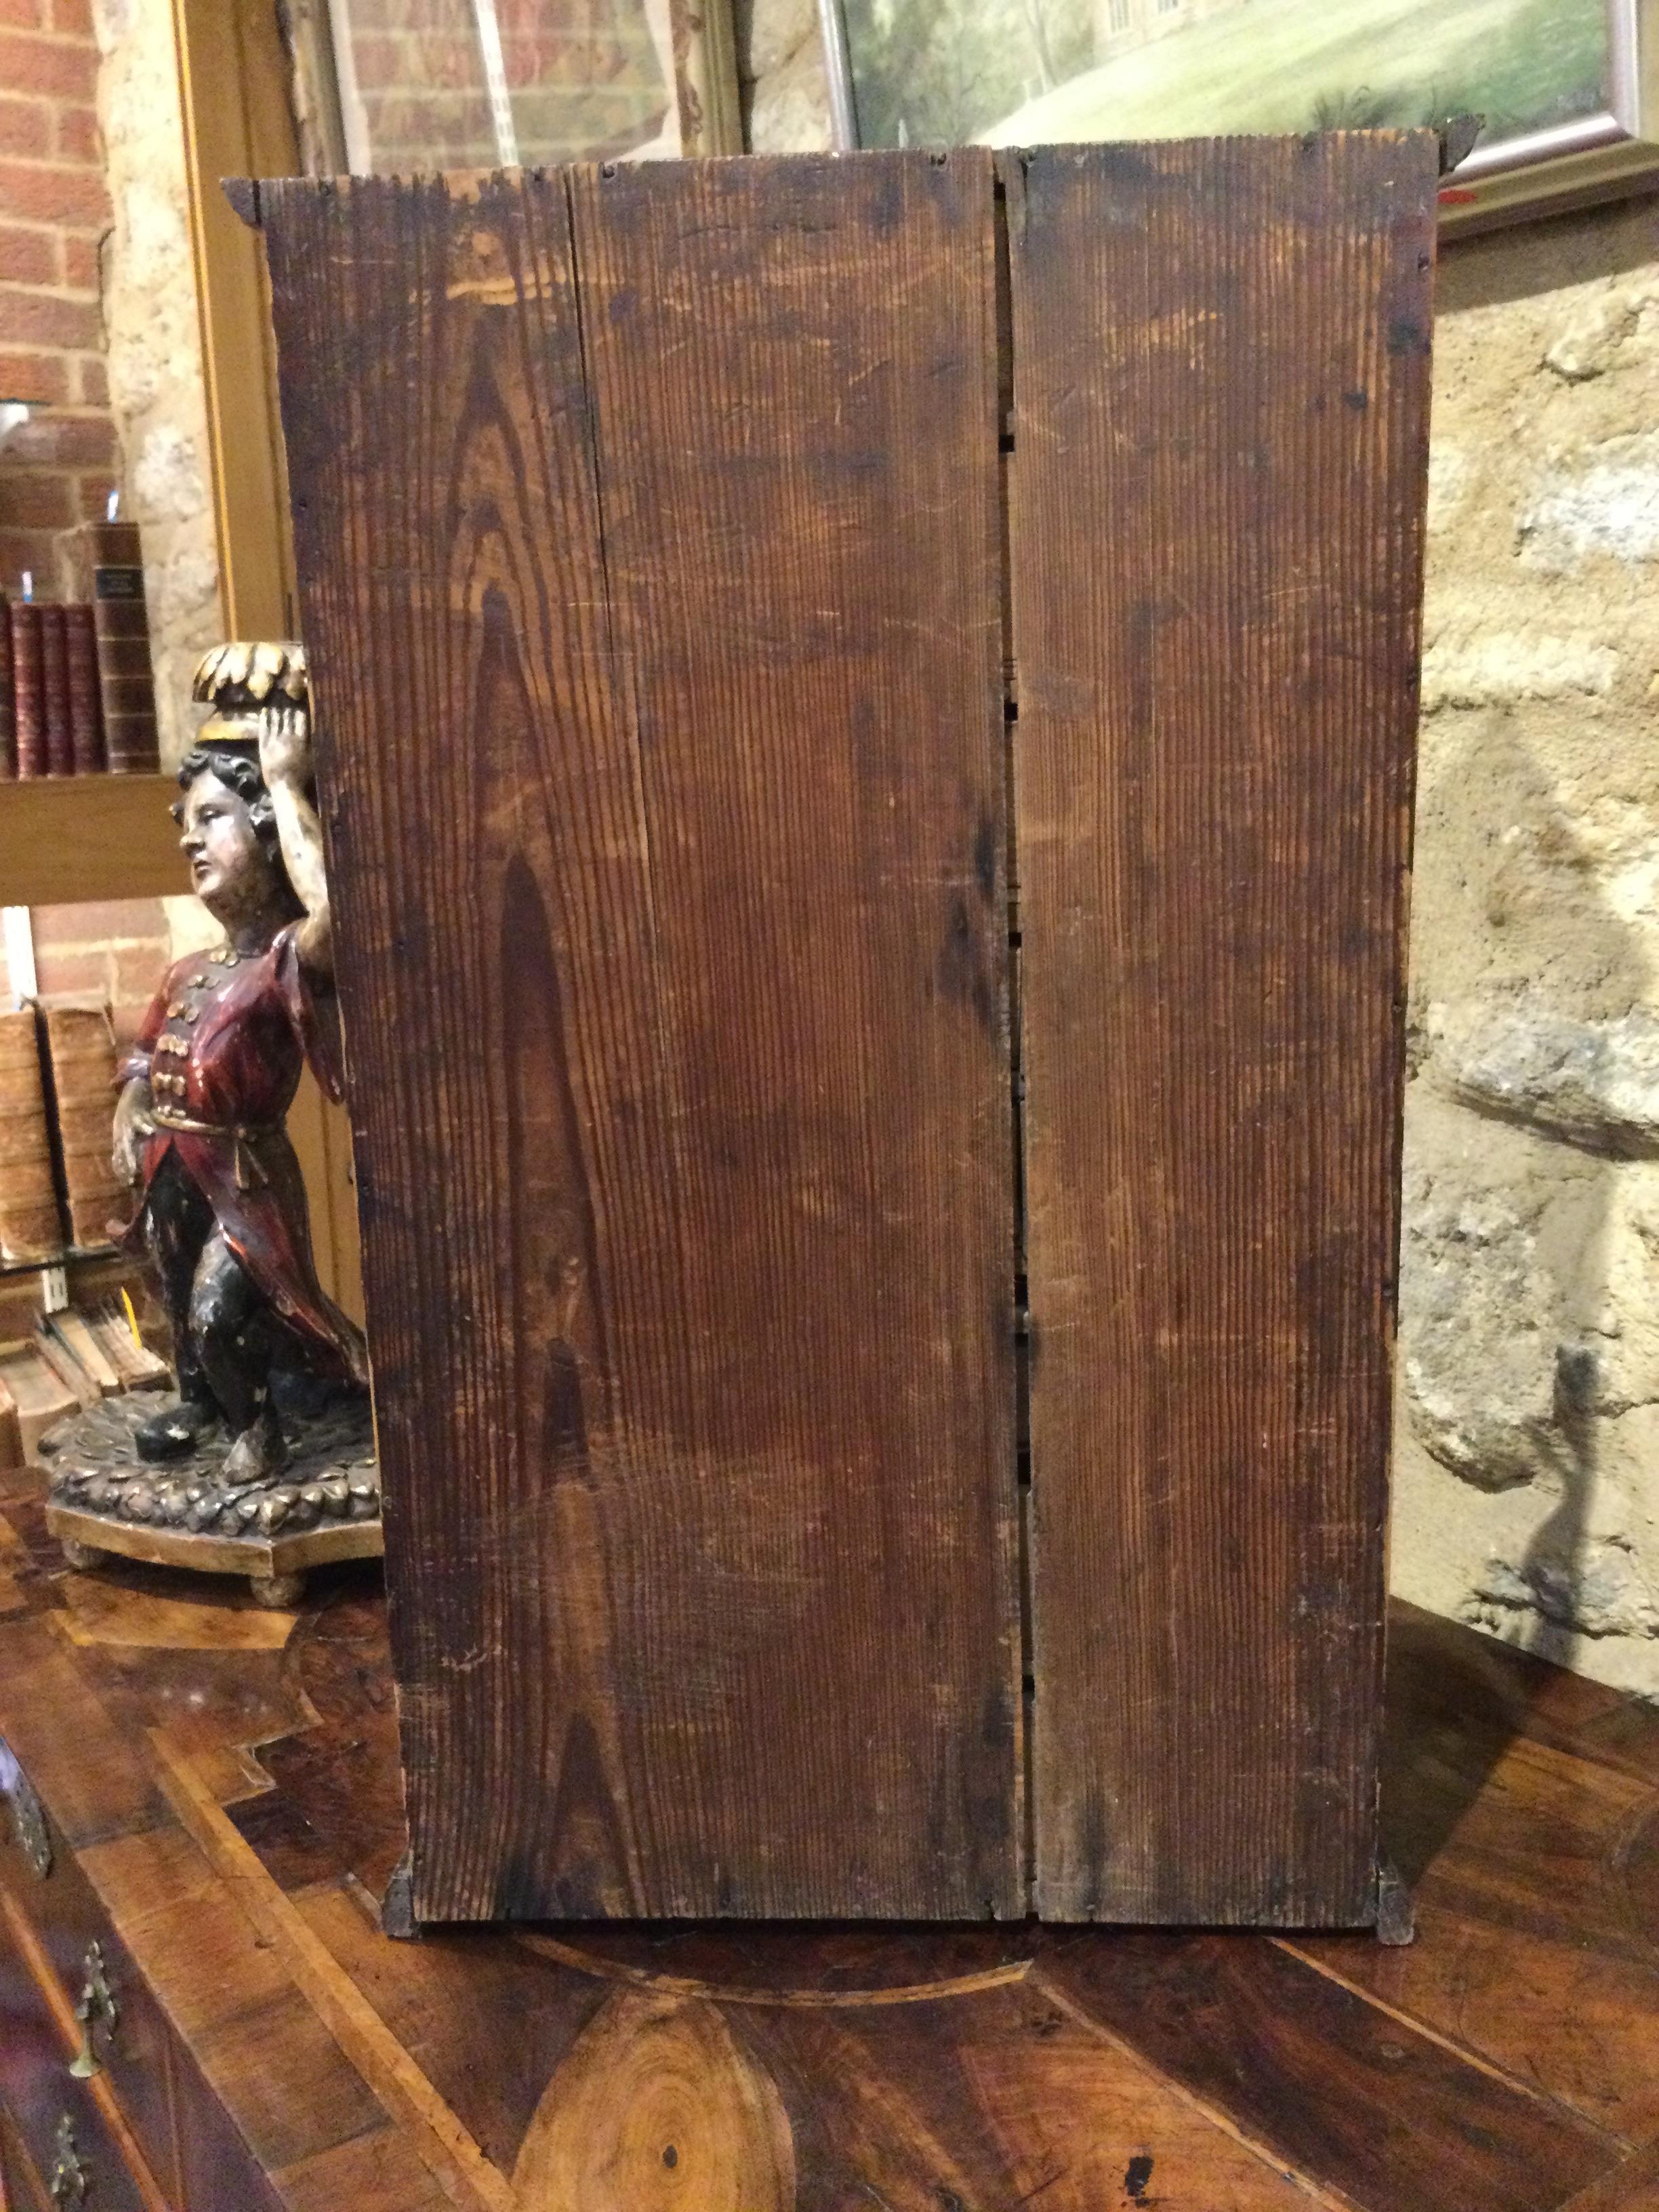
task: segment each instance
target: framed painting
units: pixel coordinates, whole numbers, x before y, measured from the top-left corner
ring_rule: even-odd
[[[1018,145],[1419,125],[1470,112],[1484,118],[1479,141],[1441,196],[1444,219],[1474,227],[1659,183],[1659,0],[823,0],[845,15],[827,27],[832,77],[844,55],[843,109],[862,146],[977,143]]]

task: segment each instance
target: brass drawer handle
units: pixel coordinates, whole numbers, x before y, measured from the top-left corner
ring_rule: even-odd
[[[41,1803],[16,1759],[3,1741],[0,1739],[0,1795],[9,1804],[15,1837],[33,1873],[44,1879],[51,1871],[52,1857],[49,1835]]]
[[[112,2035],[119,2019],[118,2007],[107,1978],[100,1944],[95,1940],[89,1943],[83,1963],[84,1978],[82,1994],[75,2008],[75,2016],[82,2027],[82,2046],[68,2068],[71,2075],[78,2079],[90,2078],[104,2070],[94,2046],[94,2032],[100,2024]]]
[[[54,2208],[79,2208],[87,2205],[89,2175],[80,2157],[70,2116],[66,2112],[60,2118],[54,2142],[55,2157],[50,2180],[50,2197]]]

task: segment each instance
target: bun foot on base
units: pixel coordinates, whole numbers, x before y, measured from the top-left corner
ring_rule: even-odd
[[[100,1547],[68,1537],[61,1540],[61,1553],[68,1566],[73,1570],[84,1571],[97,1568],[107,1555]]]
[[[302,1572],[250,1577],[248,1586],[256,1604],[274,1609],[289,1610],[297,1607],[303,1595],[307,1578]]]

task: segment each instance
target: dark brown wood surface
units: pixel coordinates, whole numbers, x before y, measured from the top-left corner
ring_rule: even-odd
[[[1049,2212],[1653,2212],[1659,2201],[1659,1726],[1653,1710],[1404,1607],[1395,1612],[1383,1808],[1389,1850],[1415,1882],[1420,1935],[1408,1949],[1383,1949],[1364,1933],[1298,1936],[1038,1927],[658,1923],[429,1930],[413,1944],[385,1937],[374,1902],[404,1845],[384,1603],[368,1568],[325,1570],[300,1617],[258,1612],[238,1590],[136,1565],[68,1574],[46,1534],[35,1479],[17,1473],[0,1494],[0,1732],[40,1796],[55,1851],[49,1874],[34,1871],[0,1812],[0,2169],[23,2206],[44,2208],[52,2136],[67,2112],[102,2202],[197,2212],[279,2204],[298,2212],[1011,2212],[1024,2203]],[[68,2077],[83,1950],[91,1933],[104,1942],[120,2019],[98,2033],[99,2076]]]
[[[1011,529],[1032,1384],[1035,1816],[1038,1909],[1052,1917],[1339,1925],[1371,1918],[1408,861],[1436,151],[1426,132],[1038,150],[1008,168],[1015,410]]]
[[[1012,1273],[992,168],[976,153],[611,168],[459,185],[264,185],[305,630],[313,662],[351,1072],[418,1916],[837,1913],[969,1917],[1024,1909],[1011,1338]]]

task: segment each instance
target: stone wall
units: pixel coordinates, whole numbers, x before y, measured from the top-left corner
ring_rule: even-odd
[[[1451,246],[1439,283],[1410,1034],[1394,1579],[1402,1593],[1607,1680],[1659,1694],[1659,756],[1655,742],[1659,678],[1659,289],[1652,202],[1638,202]]]
[[[1659,1695],[1659,278],[1653,202],[1636,202],[1446,245],[1439,279],[1413,964],[1393,1573],[1400,1594],[1607,1680]],[[738,18],[747,103],[757,150],[827,145],[827,111],[811,0],[759,0]]]
[[[830,143],[828,96],[816,0],[734,0],[735,24],[746,141],[750,151],[766,153],[827,149]]]

